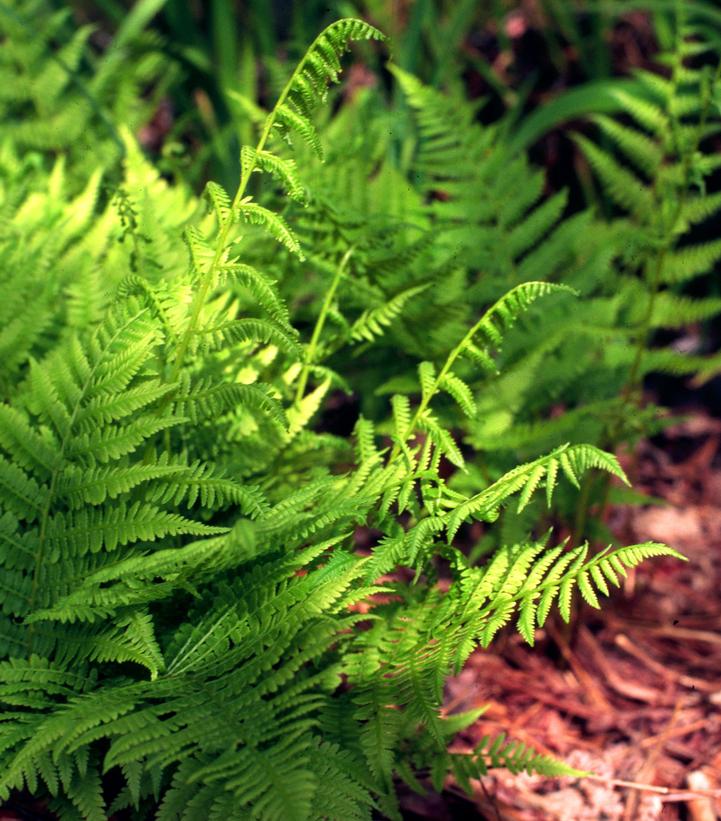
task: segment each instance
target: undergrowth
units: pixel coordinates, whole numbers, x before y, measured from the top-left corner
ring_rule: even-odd
[[[143,153],[133,133],[144,119],[138,83],[168,79],[149,38],[139,65],[120,47],[101,56],[84,51],[87,32],[76,33],[58,53],[50,43],[67,21],[28,0],[16,4],[2,43],[2,71],[16,77],[0,130],[0,391],[0,702],[0,799],[25,790],[63,819],[148,818],[400,818],[396,784],[441,790],[449,773],[465,789],[494,766],[552,776],[581,774],[511,738],[484,738],[471,753],[449,752],[451,741],[483,711],[448,715],[442,710],[444,681],[510,622],[529,644],[555,611],[568,622],[576,594],[595,608],[630,569],[655,556],[682,557],[664,544],[614,546],[596,512],[628,482],[612,450],[658,425],[656,408],[640,405],[639,385],[651,370],[712,374],[717,360],[684,355],[655,343],[654,331],[705,320],[721,310],[717,297],[693,298],[684,289],[721,257],[718,242],[698,243],[691,231],[721,207],[704,182],[719,165],[708,144],[718,128],[718,73],[708,68],[705,36],[677,14],[675,47],[662,61],[670,71],[640,74],[637,93],[622,100],[626,118],[599,117],[576,138],[615,209],[567,213],[566,193],[544,196],[544,175],[508,145],[506,125],[480,127],[471,106],[426,85],[391,63],[391,75],[407,102],[406,143],[400,158],[388,133],[389,114],[370,90],[334,109],[326,100],[351,41],[384,41],[381,31],[358,19],[339,19],[317,36],[267,112],[251,103],[234,191],[210,181],[199,198],[178,173],[171,183]],[[343,393],[357,396],[360,411],[348,436],[317,422]],[[34,11],[44,35],[33,39],[26,26]],[[117,71],[127,58],[139,73]]]

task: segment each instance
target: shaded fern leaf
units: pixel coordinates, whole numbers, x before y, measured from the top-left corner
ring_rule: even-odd
[[[371,341],[377,336],[383,333],[383,329],[390,326],[401,314],[407,302],[427,289],[430,285],[422,285],[409,288],[396,295],[383,305],[373,308],[366,309],[350,328],[351,339],[355,341],[362,340]]]

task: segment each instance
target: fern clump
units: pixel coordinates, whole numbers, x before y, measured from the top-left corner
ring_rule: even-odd
[[[492,767],[554,775],[578,773],[505,737],[484,738],[469,756],[448,752],[450,740],[479,714],[442,716],[443,682],[511,620],[529,644],[554,608],[568,620],[575,590],[594,608],[628,569],[656,556],[682,557],[660,543],[612,547],[594,555],[587,543],[547,547],[548,539],[510,539],[493,524],[508,510],[522,514],[544,497],[548,506],[596,470],[627,481],[616,458],[593,443],[568,441],[479,478],[473,444],[484,396],[477,388],[504,370],[507,346],[545,304],[557,312],[579,297],[575,285],[528,278],[523,264],[489,286],[476,282],[473,311],[438,291],[463,291],[471,260],[449,257],[458,215],[428,214],[419,202],[379,224],[369,215],[343,213],[326,200],[328,180],[304,173],[308,150],[322,156],[324,137],[313,118],[350,42],[384,39],[363,20],[344,19],[330,25],[314,41],[260,125],[258,142],[240,151],[238,187],[233,194],[211,181],[199,200],[179,182],[171,186],[144,157],[127,129],[118,128],[124,159],[108,170],[106,156],[78,191],[65,192],[66,171],[82,176],[71,151],[47,174],[44,157],[22,159],[18,134],[9,136],[1,158],[8,171],[3,197],[0,351],[0,577],[0,800],[21,789],[41,797],[61,818],[104,819],[120,810],[155,818],[364,819],[401,816],[394,783],[428,771],[437,790],[450,772],[464,788]],[[383,412],[361,414],[350,437],[332,435],[313,426],[332,387],[364,389],[371,363],[387,356],[395,338],[405,361],[377,386]],[[509,208],[497,229],[511,234],[510,255],[529,259],[537,241],[559,218],[560,204],[534,206],[535,194]],[[483,521],[499,539],[492,557],[478,565],[457,537],[469,521]],[[319,273],[325,286],[305,323],[292,288],[302,265]],[[364,554],[353,537],[358,527],[373,528],[379,541]],[[424,110],[426,92],[399,72],[400,81]],[[424,342],[422,324],[440,305],[438,326]],[[436,584],[440,557],[451,567],[448,588]],[[433,94],[426,128],[441,129]],[[111,196],[101,196],[103,175],[116,181]],[[349,349],[359,365],[336,366]],[[398,230],[412,210],[418,223]],[[416,574],[411,585],[396,569]]]

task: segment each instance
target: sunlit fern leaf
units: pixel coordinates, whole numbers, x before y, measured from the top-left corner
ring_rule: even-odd
[[[354,428],[354,433],[356,440],[356,446],[358,457],[358,462],[361,464],[378,461],[379,453],[375,441],[375,429],[372,421],[360,416]]]
[[[573,289],[567,286],[544,282],[536,282],[532,281],[520,284],[507,293],[488,309],[467,339],[471,341],[477,337],[490,349],[498,349],[502,343],[503,335],[536,300],[551,293],[574,293]]]
[[[516,597],[520,602],[519,630],[529,643],[533,643],[534,622],[542,627],[555,600],[564,619],[568,622],[573,588],[577,586],[584,600],[592,606],[599,607],[597,591],[605,595],[609,594],[608,582],[616,586],[620,586],[619,575],[625,575],[626,569],[634,567],[647,558],[662,556],[670,556],[677,559],[684,559],[680,554],[668,547],[654,543],[645,543],[612,550],[608,548],[587,560],[588,545],[566,552],[557,546],[541,556],[530,569],[529,576]]]
[[[246,198],[237,207],[238,218],[246,222],[264,227],[274,239],[302,260],[303,256],[297,239],[282,217],[274,212]]]
[[[411,415],[410,402],[408,397],[400,395],[394,395],[392,399],[392,404],[394,423],[394,432],[397,440],[405,442],[407,437],[411,421]]]
[[[282,427],[286,425],[286,417],[282,406],[275,400],[266,386],[225,382],[219,383],[207,378],[201,378],[193,381],[187,380],[182,384],[175,401],[175,412],[189,418],[192,423],[196,424],[200,421],[208,418],[217,417],[240,405],[258,413],[263,417]]]
[[[224,279],[246,288],[259,305],[267,312],[270,317],[283,326],[286,331],[296,335],[297,333],[289,324],[290,319],[287,307],[278,292],[275,282],[269,277],[252,266],[236,262],[229,262],[222,265],[219,270],[221,280],[218,284],[223,284]]]
[[[215,254],[215,250],[200,230],[196,226],[192,226],[185,229],[183,236],[189,251],[193,268],[199,277],[203,277],[211,270]]]
[[[210,180],[206,185],[205,192],[212,206],[220,226],[224,225],[228,220],[232,219],[232,206],[231,199],[227,192],[218,184]]]
[[[264,171],[270,174],[276,181],[282,185],[289,197],[301,203],[305,203],[307,199],[307,192],[301,180],[294,160],[282,158],[271,152],[246,146],[241,149],[241,161],[242,175],[247,176],[253,170]]]
[[[480,347],[471,341],[469,341],[462,347],[461,356],[471,361],[480,368],[481,372],[494,375],[498,375],[499,371],[495,361],[491,355],[485,349]]]
[[[431,362],[424,361],[418,364],[418,373],[421,390],[422,399],[431,399],[436,388],[436,383],[437,377],[435,367]]]
[[[323,151],[319,135],[314,125],[305,117],[287,104],[281,104],[277,109],[275,121],[275,126],[286,133],[293,131],[297,133],[315,152],[322,159]]]
[[[346,17],[331,24],[314,41],[299,64],[287,86],[285,94],[276,111],[276,123],[282,132],[294,131],[321,156],[322,150],[317,133],[309,118],[315,105],[324,100],[328,84],[337,82],[341,68],[340,58],[347,48],[350,41],[386,39],[378,29],[360,20]]]
[[[330,387],[330,380],[326,379],[317,386],[313,390],[303,397],[301,401],[288,410],[288,434],[289,438],[295,437],[299,432],[307,427],[311,420],[320,409],[322,402]]]
[[[142,464],[127,465],[120,471],[116,465],[105,465],[92,468],[71,466],[65,469],[57,485],[58,494],[65,499],[71,508],[79,508],[87,504],[101,504],[107,500],[128,492],[139,485],[168,476],[176,475],[182,471],[182,466]]]
[[[120,502],[111,507],[88,510],[83,509],[74,514],[59,512],[47,518],[44,533],[44,545],[50,560],[57,560],[62,553],[71,556],[81,556],[88,552],[95,553],[101,550],[112,551],[118,547],[136,541],[153,541],[168,534],[179,534],[208,535],[225,532],[225,528],[207,525],[190,520],[177,513],[164,511],[156,507],[135,501],[130,504]]]
[[[422,413],[418,419],[418,427],[428,435],[436,448],[449,459],[451,463],[462,469],[465,467],[465,461],[460,449],[454,440],[452,434],[445,429],[438,421],[430,411],[427,410]]]
[[[227,321],[219,325],[202,327],[195,332],[190,345],[190,349],[194,354],[199,351],[208,352],[241,344],[252,343],[265,345],[272,344],[298,360],[302,358],[302,350],[295,338],[286,332],[285,328],[270,320],[259,318],[243,318]]]
[[[260,515],[268,509],[268,502],[261,490],[255,485],[241,484],[224,476],[223,472],[209,463],[196,460],[189,464],[182,457],[170,461],[167,480],[161,475],[147,492],[148,501],[178,504],[183,503],[189,507],[197,505],[209,510],[219,510],[236,504],[239,510],[246,515],[253,517]],[[161,457],[159,468],[165,464]]]
[[[476,412],[476,404],[471,390],[467,384],[454,374],[449,372],[443,378],[438,385],[439,389],[448,393],[456,402],[464,414],[470,418],[474,417]]]
[[[534,773],[551,777],[569,776],[580,777],[588,773],[570,767],[563,762],[548,755],[538,753],[531,747],[516,741],[508,741],[506,735],[502,733],[494,738],[485,736],[474,749],[472,756],[473,762],[478,768],[476,777],[485,775],[490,768],[504,768],[515,774],[523,772],[530,774]]]
[[[586,445],[566,445],[532,462],[513,469],[487,488],[461,504],[449,513],[447,526],[448,540],[452,540],[461,524],[470,515],[482,520],[493,520],[497,517],[498,509],[512,496],[525,488],[530,483],[533,488],[537,488],[544,474],[550,483],[546,487],[550,498],[554,489],[559,466],[572,483],[576,483],[579,477],[592,468],[598,468],[624,479],[625,477],[615,457],[594,447]]]

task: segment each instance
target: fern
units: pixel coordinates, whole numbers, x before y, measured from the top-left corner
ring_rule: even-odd
[[[382,39],[378,30],[360,20],[339,20],[318,36],[261,122],[257,145],[240,149],[240,179],[233,195],[211,181],[200,201],[178,180],[172,185],[143,157],[128,128],[117,127],[124,160],[115,164],[106,150],[88,175],[72,150],[49,171],[22,158],[27,135],[8,131],[3,163],[0,300],[0,583],[0,800],[21,789],[43,798],[60,817],[99,819],[127,810],[138,817],[283,819],[400,817],[394,783],[429,771],[437,789],[449,773],[465,788],[492,766],[551,775],[578,773],[518,743],[485,739],[470,756],[448,752],[449,741],[480,714],[444,717],[441,708],[445,679],[512,619],[528,642],[554,606],[567,619],[575,589],[592,606],[643,559],[680,554],[660,544],[632,545],[592,554],[588,548],[508,539],[509,521],[532,521],[538,494],[559,507],[593,469],[626,480],[614,455],[577,439],[578,408],[568,415],[575,436],[521,460],[510,444],[483,475],[478,450],[499,398],[534,414],[588,376],[575,342],[600,328],[622,367],[629,354],[618,302],[593,294],[594,323],[584,323],[588,279],[607,268],[581,240],[593,216],[562,220],[565,194],[542,201],[542,175],[534,173],[525,187],[508,183],[529,177],[524,157],[507,164],[496,130],[481,131],[465,107],[451,117],[446,99],[394,69],[419,121],[421,140],[413,149],[419,189],[404,185],[373,117],[356,149],[344,151],[350,105],[321,127],[311,117],[337,76],[349,41]],[[114,74],[123,60],[120,48],[108,52],[86,85],[95,105],[76,124],[98,141],[113,111]],[[314,430],[315,419],[332,408],[337,386],[368,400],[352,438]],[[488,562],[479,566],[455,543],[461,524],[474,518],[491,524],[503,515]],[[45,36],[33,45],[26,32],[17,41],[19,71],[34,77],[46,61]],[[73,98],[67,73],[50,72],[43,82],[49,103]],[[63,50],[62,61],[82,80],[85,31]],[[690,262],[668,255],[669,271],[715,259],[715,246],[690,252]],[[511,419],[506,441],[542,438]],[[689,200],[685,220],[702,219],[714,203]],[[616,129],[616,140],[630,153],[647,143]],[[704,318],[717,306],[685,304],[685,318]],[[452,570],[448,589],[435,584],[441,556]],[[592,384],[588,415],[609,405]],[[357,549],[360,529],[379,534],[369,550]],[[673,308],[658,298],[650,314],[660,323]],[[98,194],[103,173],[118,183],[114,196]],[[329,146],[326,171],[307,155]],[[400,566],[415,574],[411,585],[393,571]],[[478,199],[479,180],[489,182],[489,199]],[[426,196],[440,186],[449,194],[443,202]],[[256,172],[274,184],[250,188]],[[539,364],[554,357],[560,361],[545,374]],[[522,403],[534,379],[534,402]],[[658,171],[650,159],[639,173]],[[273,138],[291,138],[292,151]],[[475,275],[488,262],[488,279]]]
[[[645,368],[646,347],[651,331],[695,322],[717,315],[721,307],[714,298],[697,299],[686,296],[682,289],[694,278],[711,270],[721,255],[716,243],[700,243],[685,238],[691,226],[711,217],[717,210],[716,196],[706,193],[704,180],[711,170],[702,148],[705,139],[718,130],[717,118],[709,100],[720,76],[690,66],[697,54],[710,52],[710,46],[686,33],[684,10],[679,7],[675,24],[675,48],[664,56],[672,71],[668,80],[645,70],[637,73],[640,84],[636,93],[624,92],[623,104],[634,124],[622,127],[607,117],[595,118],[595,122],[615,151],[604,150],[587,137],[577,136],[578,143],[610,199],[630,216],[636,235],[634,258],[630,260],[628,275],[640,270],[644,290],[639,294],[630,276],[626,285],[629,319],[638,330],[637,351],[630,368],[629,385],[635,383]],[[638,311],[639,300],[644,307]]]
[[[463,569],[461,586],[468,592],[468,599],[463,599],[461,619],[468,619],[466,629],[479,637],[483,646],[488,646],[496,633],[518,612],[517,628],[527,642],[533,644],[536,625],[543,626],[555,601],[563,620],[569,621],[572,591],[577,588],[585,601],[595,608],[599,608],[598,592],[609,596],[609,585],[620,586],[619,576],[626,576],[626,570],[653,556],[672,556],[678,559],[684,557],[663,545],[649,543],[602,551],[587,561],[588,545],[566,551],[563,545],[546,550],[544,542],[505,548],[497,553],[486,569],[469,568]]]
[[[66,152],[76,160],[72,167],[79,169],[84,164],[106,167],[123,155],[125,149],[119,122],[135,130],[150,120],[156,104],[177,74],[177,67],[161,55],[157,41],[138,37],[130,47],[110,49],[100,56],[88,45],[93,26],[85,25],[74,30],[69,10],[60,10],[44,0],[12,0],[3,4],[0,21],[3,39],[0,61],[8,93],[3,94],[0,104],[4,138],[30,149]]]

